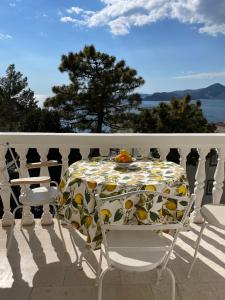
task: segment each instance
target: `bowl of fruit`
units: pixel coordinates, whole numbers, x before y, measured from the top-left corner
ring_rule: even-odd
[[[135,160],[136,162],[136,159],[131,156],[127,150],[122,149],[118,155],[114,158],[114,160],[117,166],[121,168],[126,168],[130,166]]]

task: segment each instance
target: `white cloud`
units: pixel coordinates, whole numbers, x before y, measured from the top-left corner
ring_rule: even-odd
[[[11,7],[15,7],[16,5],[16,3],[15,3],[11,2],[13,3],[9,3],[10,8]]]
[[[0,33],[0,40],[2,40],[11,39],[13,37],[11,35],[7,34]]]
[[[70,17],[61,17],[60,20],[61,22],[68,23],[73,23],[75,25],[84,25],[86,24],[85,21],[77,19]]]
[[[84,14],[88,15],[92,15],[96,12],[88,10],[83,12],[85,13]]]
[[[174,77],[177,79],[199,79],[210,78],[225,77],[225,71],[222,71],[218,72],[203,72],[184,75]]]
[[[225,0],[142,0],[99,0],[104,4],[103,8],[97,11],[86,11],[79,7],[72,7],[67,9],[67,13],[79,15],[79,19],[70,18],[66,21],[75,24],[83,25],[87,27],[92,27],[107,26],[114,35],[121,35],[128,34],[130,30],[133,26],[142,26],[156,22],[165,19],[175,19],[182,23],[197,24],[200,33],[205,33],[214,36],[218,35],[220,33],[225,35]],[[68,16],[65,16],[60,19],[63,23]]]
[[[74,13],[75,14],[79,14],[84,10],[82,8],[78,7],[72,7],[66,10],[66,11],[71,14]]]

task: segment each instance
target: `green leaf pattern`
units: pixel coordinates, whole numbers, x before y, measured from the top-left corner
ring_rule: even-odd
[[[82,160],[73,164],[68,168],[59,185],[60,191],[60,195],[58,203],[58,217],[62,220],[64,216],[79,228],[79,231],[87,236],[87,242],[95,249],[99,248],[101,244],[101,233],[94,194],[99,193],[102,197],[115,196],[125,192],[137,190],[156,190],[168,194],[168,198],[150,195],[132,196],[126,199],[122,203],[118,200],[111,202],[105,202],[103,208],[105,212],[109,211],[111,215],[106,215],[104,221],[107,222],[114,222],[122,224],[150,224],[156,222],[173,222],[181,219],[184,211],[188,203],[186,201],[174,202],[169,200],[169,195],[189,196],[189,187],[184,170],[181,166],[172,162],[156,160],[157,161],[142,161],[138,162],[138,170],[132,170],[127,169],[123,170],[116,168],[114,162],[102,160],[98,161],[86,161]],[[82,195],[84,200],[81,204],[74,201],[77,194]],[[96,182],[96,188],[89,188],[87,182]]]

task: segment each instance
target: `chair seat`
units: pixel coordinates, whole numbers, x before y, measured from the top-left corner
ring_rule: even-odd
[[[151,231],[132,231],[123,230],[119,231],[111,231],[107,233],[107,240],[109,248],[109,257],[113,266],[119,269],[126,271],[133,271],[142,272],[154,269],[162,263],[169,249],[169,245],[172,243],[168,239],[155,233]]]
[[[208,223],[221,229],[224,229],[225,231],[225,205],[219,204],[218,205],[214,204],[205,204],[201,209],[202,216],[203,216]]]
[[[43,186],[35,188],[29,190],[28,193],[24,193],[24,192],[20,195],[19,199],[22,204],[34,206],[41,206],[41,205],[54,203],[57,197],[58,193],[57,187],[53,186],[47,186],[49,187]]]

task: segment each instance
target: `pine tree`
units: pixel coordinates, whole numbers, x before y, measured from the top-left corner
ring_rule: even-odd
[[[135,117],[135,122],[133,122],[131,126],[132,126],[135,132],[142,132],[149,133],[147,132],[164,133],[201,133],[214,132],[216,128],[214,124],[210,124],[205,117],[202,111],[201,106],[201,101],[196,101],[195,103],[191,103],[191,97],[188,95],[182,99],[173,98],[169,103],[161,102],[157,107],[150,109],[146,109],[142,110],[140,114]]]
[[[46,109],[37,108],[39,109],[32,110],[26,114],[22,121],[20,126],[20,130],[24,132],[62,132],[62,128],[61,124],[60,115],[55,111],[50,111]]]
[[[122,121],[127,111],[137,108],[141,101],[139,94],[133,93],[136,88],[144,84],[144,80],[137,76],[136,70],[129,68],[123,60],[116,62],[116,58],[105,53],[96,51],[94,46],[85,46],[83,50],[78,53],[71,53],[62,56],[61,63],[59,70],[68,73],[70,82],[68,85],[54,86],[52,90],[56,95],[48,99],[44,102],[45,107],[51,108],[59,112],[64,120],[75,130],[87,130],[93,132],[97,132],[108,131],[119,128]]]
[[[20,72],[16,72],[14,64],[10,64],[6,71],[6,76],[0,77],[0,131],[19,131],[22,123],[25,117],[28,112],[33,111],[37,109],[37,101],[35,101],[34,92],[29,89],[28,86],[27,78],[22,76],[24,75]]]

